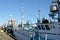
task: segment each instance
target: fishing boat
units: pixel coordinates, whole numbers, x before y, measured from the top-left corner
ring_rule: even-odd
[[[15,36],[18,40],[60,40],[60,0],[57,0],[57,1],[52,1],[52,5],[51,4],[50,11],[51,13],[49,14],[50,17],[52,17],[52,20],[54,20],[54,21],[51,21],[47,19],[44,19],[42,20],[42,23],[40,22],[40,19],[37,20],[39,22],[35,23],[36,26],[33,26],[34,24],[33,25],[29,25],[29,27],[26,26],[26,28],[23,21],[24,21],[23,19],[24,19],[24,16],[22,16],[22,27],[19,28],[18,27],[15,27],[14,34]],[[22,11],[22,15],[23,15],[24,12]],[[55,17],[56,15],[58,16],[57,18]],[[31,29],[29,27],[32,27]],[[57,20],[56,22],[55,20]],[[22,9],[23,9],[23,6]],[[57,14],[58,14],[58,15]]]

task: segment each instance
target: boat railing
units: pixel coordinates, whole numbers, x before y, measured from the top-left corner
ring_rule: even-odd
[[[52,33],[52,32],[49,33],[49,32],[43,32],[44,31],[36,30],[32,32],[32,34],[31,35],[33,39],[34,40],[34,38],[36,34],[38,35],[38,39],[41,40],[41,35],[44,35],[45,37],[44,40],[48,40],[48,36],[50,35],[50,36],[53,36],[58,39],[58,37],[60,37],[60,33]],[[55,36],[54,36],[55,35]]]
[[[51,29],[54,28],[54,24],[37,24],[40,25],[41,29],[44,29],[42,27],[46,28],[44,30],[39,30],[39,29],[33,29],[33,31],[34,33],[32,34],[33,37],[33,40],[34,40],[34,37],[35,35],[33,34],[38,33],[39,36],[39,40],[41,40],[41,34],[45,34],[45,39],[44,40],[48,40],[48,35],[53,35],[54,36],[54,34],[56,39],[58,39],[58,37],[60,37],[60,33],[56,33],[56,32],[51,32]],[[50,30],[46,30],[47,28],[46,27],[49,27],[50,28]],[[60,25],[60,23],[57,24]],[[46,25],[48,25],[46,26]],[[42,26],[43,25],[43,26]],[[45,30],[45,31],[44,30]]]

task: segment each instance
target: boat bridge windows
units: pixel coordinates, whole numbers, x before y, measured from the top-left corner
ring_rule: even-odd
[[[38,24],[38,29],[43,30],[51,30],[53,27],[53,25],[49,24]]]

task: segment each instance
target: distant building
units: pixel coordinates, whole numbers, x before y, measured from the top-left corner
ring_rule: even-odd
[[[7,24],[5,22],[2,26],[2,30],[3,29],[7,27]]]
[[[15,26],[16,24],[16,19],[12,18],[12,16],[10,14],[8,21],[8,25],[12,25]]]

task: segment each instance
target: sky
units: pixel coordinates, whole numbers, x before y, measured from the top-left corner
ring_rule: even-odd
[[[37,7],[39,11],[40,9],[40,18],[47,17],[45,18],[49,18],[48,13],[49,15],[50,11],[51,0],[23,0],[24,6],[23,4],[24,8],[24,22],[25,24],[27,20],[31,20],[31,23],[35,23],[37,20],[37,14],[36,9]],[[11,16],[16,19],[17,23],[21,23],[21,16],[22,4],[22,0],[0,0],[0,25],[4,24],[2,23],[7,23],[8,21],[9,15],[13,15]]]

